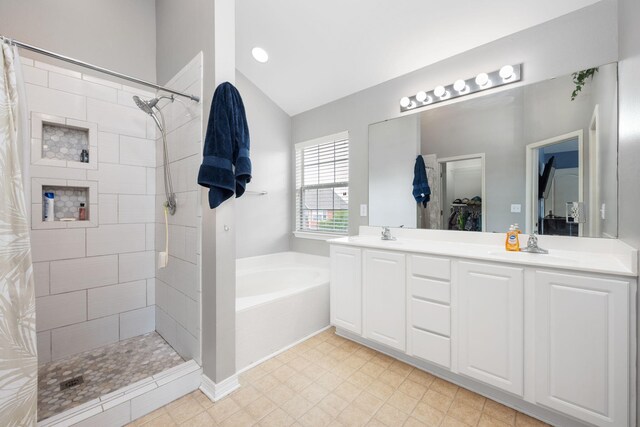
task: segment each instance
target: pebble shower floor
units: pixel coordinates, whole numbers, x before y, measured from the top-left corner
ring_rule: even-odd
[[[38,374],[38,421],[43,420],[64,411],[176,366],[185,362],[162,337],[155,332],[146,334],[125,340],[100,348],[75,355],[71,357],[41,365]],[[61,383],[74,379],[82,375],[82,383],[61,391]]]

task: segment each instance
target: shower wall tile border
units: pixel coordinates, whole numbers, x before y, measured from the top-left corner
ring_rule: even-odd
[[[56,167],[95,170],[98,168],[98,123],[85,121],[32,111],[31,114],[31,165],[53,166]],[[43,127],[45,124],[52,125],[58,125],[64,128],[75,128],[88,131],[88,140],[89,162],[85,163],[77,161],[43,158]]]

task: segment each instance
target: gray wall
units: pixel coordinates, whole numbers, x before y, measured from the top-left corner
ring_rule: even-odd
[[[155,82],[156,78],[156,69],[155,4],[154,0],[55,0],[1,0],[0,5],[0,16],[2,20],[0,34],[40,47],[123,73]],[[80,68],[84,73],[100,75]],[[25,51],[25,56],[38,57]],[[80,69],[66,64],[65,68]]]
[[[640,27],[638,23],[640,19],[640,3],[636,0],[619,0],[619,41],[620,45],[619,82],[619,190],[620,194],[619,215],[619,234],[621,239],[636,248],[640,247],[640,222],[637,218],[640,211],[640,199],[639,195],[640,171],[637,163],[640,158],[640,82],[637,78],[640,74]],[[637,413],[640,419],[640,400],[638,400]],[[640,387],[636,396],[640,396]]]
[[[604,0],[597,4],[450,58],[417,71],[293,117],[293,143],[307,140],[345,130],[349,131],[351,147],[350,156],[350,234],[357,234],[359,224],[367,224],[367,218],[359,218],[359,205],[368,201],[368,164],[367,145],[369,124],[400,116],[398,101],[402,96],[460,78],[473,76],[481,72],[493,70],[507,63],[524,63],[524,76],[523,85],[617,60],[617,3],[613,0]],[[329,254],[326,242],[292,238],[292,249],[313,253]]]
[[[235,5],[234,0],[184,0],[179,2],[174,0],[156,0],[157,69],[159,82],[165,82],[199,52],[203,51],[203,134],[205,136],[211,102],[216,85],[224,81],[235,82]],[[206,189],[200,192],[202,220],[200,233],[201,241],[200,261],[201,269],[201,329],[203,373],[216,384],[235,374],[235,242],[234,201],[230,200],[213,211],[208,208]]]
[[[236,85],[242,96],[246,111],[251,139],[252,182],[248,185],[248,191],[267,191],[268,195],[259,195],[248,193],[236,201],[236,254],[237,258],[261,255],[289,250],[289,239],[293,217],[291,201],[293,196],[291,192],[292,149],[291,140],[291,118],[243,75],[236,71]]]

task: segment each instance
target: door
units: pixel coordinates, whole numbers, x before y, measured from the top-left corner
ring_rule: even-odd
[[[342,246],[332,245],[330,249],[330,316],[332,325],[360,335],[362,334],[362,266],[361,249]]]
[[[535,355],[536,383],[535,392],[536,402],[598,426],[628,426],[629,348],[628,301],[629,295],[629,282],[600,278],[541,271],[537,271],[535,286]]]
[[[524,314],[523,269],[489,264],[466,262],[458,262],[458,307],[457,311],[458,325],[458,369],[460,373],[484,382],[519,396],[523,395],[524,356],[523,354]]]
[[[406,348],[406,284],[405,255],[400,253],[369,250],[364,250],[363,305],[364,329],[365,337],[404,352]]]

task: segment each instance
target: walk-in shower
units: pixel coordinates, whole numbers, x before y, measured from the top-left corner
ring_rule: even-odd
[[[143,111],[151,116],[155,122],[161,133],[163,142],[163,164],[165,191],[166,200],[165,205],[171,215],[174,215],[176,211],[176,202],[171,175],[169,160],[166,132],[164,116],[160,108],[157,107],[158,102],[163,99],[168,99],[172,102],[175,100],[174,96],[161,96],[153,98],[149,100],[144,100],[134,94],[133,99],[136,105]]]

